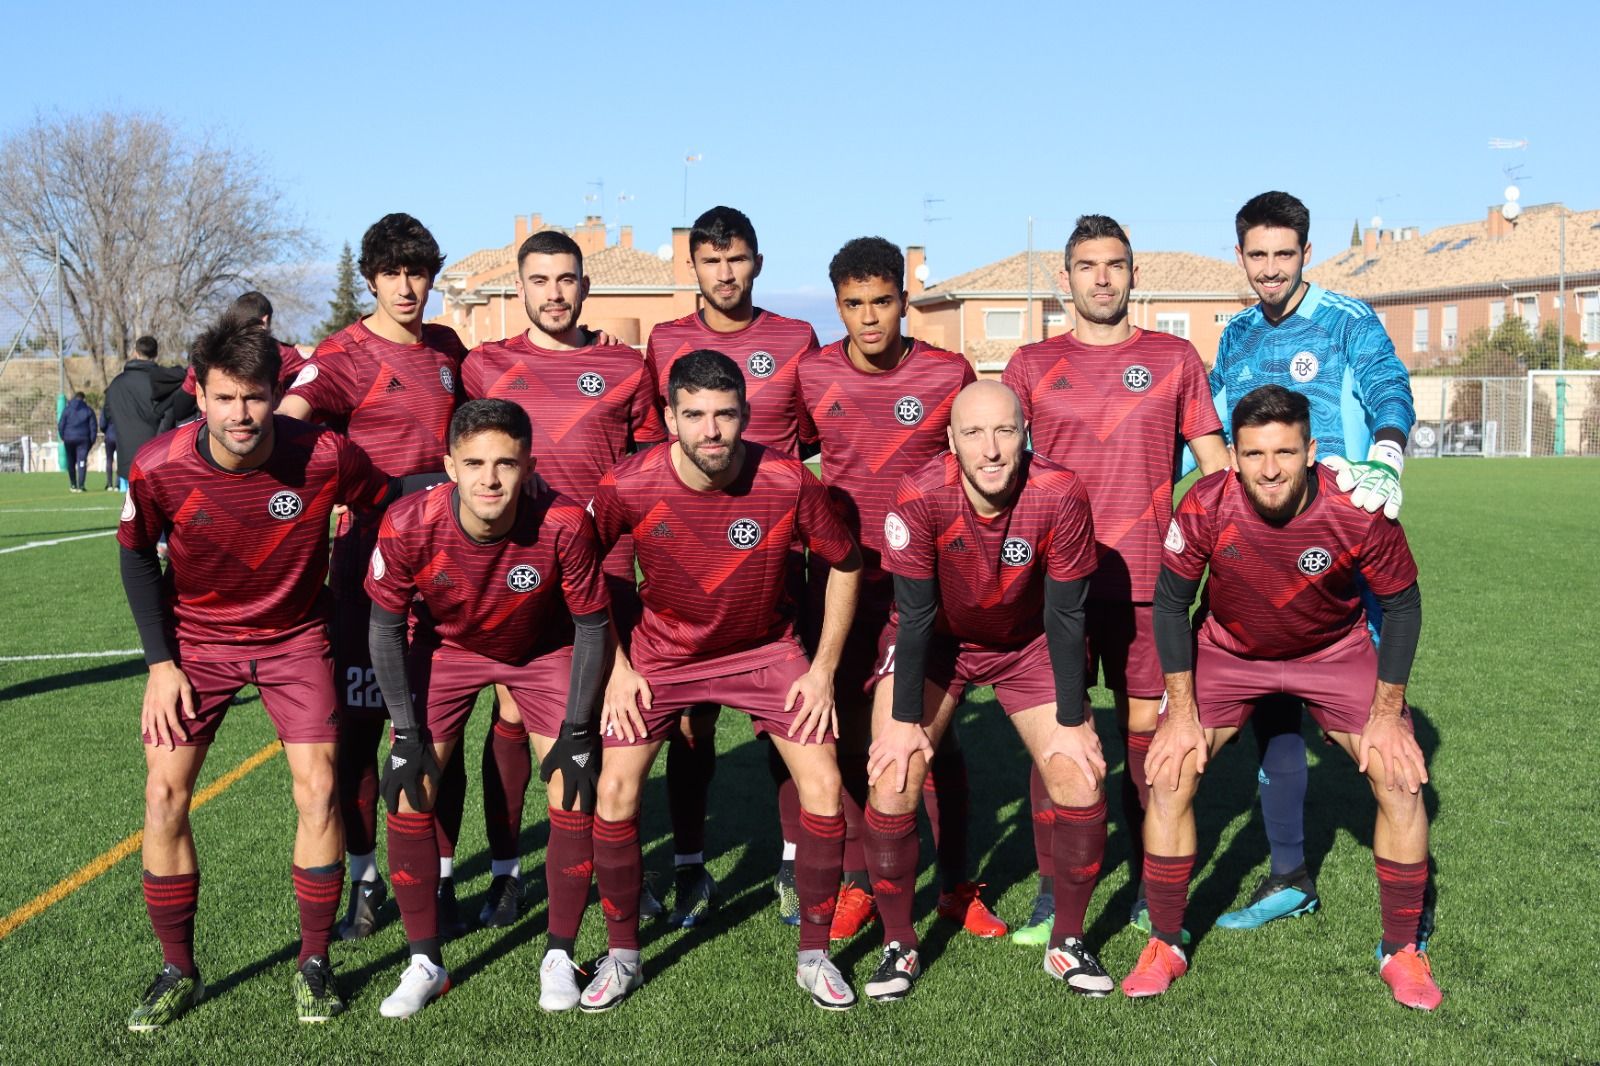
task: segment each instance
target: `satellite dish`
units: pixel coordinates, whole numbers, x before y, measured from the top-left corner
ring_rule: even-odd
[[[1504,199],[1509,202],[1517,202],[1520,198],[1520,190],[1517,185],[1512,184],[1507,186],[1504,192]]]
[[[671,261],[672,257],[672,246],[669,244],[663,244],[658,247],[656,254],[661,261]]]
[[[920,282],[926,282],[931,273],[925,262],[918,265],[913,272],[916,279]]]
[[[1519,204],[1514,200],[1509,200],[1501,208],[1502,217],[1508,222],[1516,220],[1521,215],[1521,209]]]
[[[1383,219],[1378,215],[1373,215],[1369,223],[1369,228],[1374,229],[1381,229],[1383,225]]]

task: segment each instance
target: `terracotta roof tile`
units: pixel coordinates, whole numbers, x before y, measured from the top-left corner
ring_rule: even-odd
[[[664,287],[673,285],[672,265],[647,252],[634,248],[625,248],[613,245],[585,257],[584,266],[594,288],[641,287]],[[516,282],[516,271],[514,267],[474,283],[471,288],[512,288]]]
[[[1251,298],[1242,272],[1235,264],[1197,254],[1182,252],[1136,252],[1135,260],[1140,276],[1138,292],[1145,294],[1203,294],[1229,298]],[[919,299],[959,292],[1025,292],[1028,288],[1027,252],[1023,252],[929,286]],[[1033,290],[1042,294],[1054,291],[1062,259],[1061,252],[1053,250],[1033,252]]]

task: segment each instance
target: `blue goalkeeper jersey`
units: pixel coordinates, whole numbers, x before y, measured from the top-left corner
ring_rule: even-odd
[[[1294,313],[1276,325],[1268,323],[1258,304],[1236,315],[1225,328],[1208,382],[1226,435],[1231,434],[1232,407],[1247,393],[1265,384],[1278,384],[1306,396],[1311,403],[1312,429],[1319,455],[1364,460],[1378,429],[1393,428],[1408,436],[1415,420],[1409,376],[1375,312],[1365,302],[1311,285]]]

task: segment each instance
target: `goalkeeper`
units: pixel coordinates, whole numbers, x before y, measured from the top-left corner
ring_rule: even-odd
[[[1311,403],[1312,429],[1321,462],[1337,471],[1339,489],[1351,491],[1354,504],[1396,518],[1401,510],[1403,453],[1415,417],[1409,376],[1375,311],[1362,301],[1323,289],[1302,277],[1311,255],[1308,208],[1293,195],[1273,190],[1252,198],[1236,214],[1237,256],[1260,303],[1234,317],[1222,335],[1209,382],[1222,425],[1230,426],[1233,404],[1260,385],[1277,384],[1306,396]],[[1264,700],[1252,718],[1262,759],[1259,780],[1263,818],[1271,850],[1271,868],[1246,907],[1221,916],[1219,926],[1252,929],[1273,920],[1312,912],[1319,903],[1304,855],[1304,805],[1307,765],[1299,699]],[[1380,617],[1376,601],[1363,585],[1363,597],[1375,631]]]

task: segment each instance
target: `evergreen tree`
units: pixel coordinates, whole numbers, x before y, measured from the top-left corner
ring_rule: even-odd
[[[1362,244],[1362,237],[1359,219],[1353,221],[1353,228],[1350,243],[1351,247],[1360,247]]]
[[[367,311],[358,289],[355,262],[350,244],[345,242],[337,264],[333,298],[329,302],[330,316],[319,328],[319,337],[325,337],[337,332],[361,318]]]

